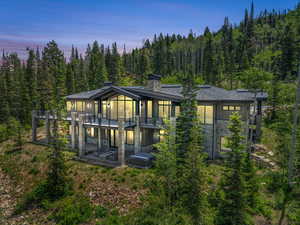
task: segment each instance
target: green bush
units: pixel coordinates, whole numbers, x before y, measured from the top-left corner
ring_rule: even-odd
[[[41,206],[43,206],[41,202],[46,201],[52,202],[54,200],[52,196],[52,189],[51,191],[52,186],[45,181],[41,181],[31,192],[26,193],[23,197],[20,202],[17,203],[15,210],[15,214],[19,214],[25,210],[30,208],[34,205]],[[63,195],[60,196],[60,198],[70,195],[73,193],[72,186],[72,182],[68,181],[66,185],[62,191]]]
[[[86,222],[91,218],[93,213],[93,209],[88,199],[82,195],[79,194],[75,195],[69,196],[58,201],[53,204],[54,211],[53,212],[50,216],[49,218],[54,220],[58,225],[76,225],[81,223]]]
[[[108,211],[105,207],[98,205],[99,206],[95,206],[94,211],[95,217],[98,218],[103,218],[107,216],[108,212]]]
[[[15,214],[18,214],[31,207],[35,204],[41,203],[46,191],[46,186],[45,182],[42,182],[36,186],[31,192],[26,193],[23,197],[20,202],[17,203],[15,210]]]
[[[29,174],[33,175],[37,175],[40,171],[37,169],[36,168],[32,168],[29,172]]]

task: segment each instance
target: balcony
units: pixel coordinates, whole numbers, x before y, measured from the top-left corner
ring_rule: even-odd
[[[61,117],[60,115],[60,120],[69,121],[75,120],[77,124],[80,120],[82,120],[84,125],[90,126],[113,127],[118,127],[118,119],[113,119],[102,116],[104,115],[99,114],[95,115],[96,114],[86,113],[74,112],[73,114],[70,112],[65,112],[67,113],[62,113]],[[132,127],[136,125],[137,123],[138,118],[140,122],[138,122],[141,127],[148,128],[158,128],[163,125],[164,125],[164,119],[160,117],[141,117],[137,116],[139,117],[124,118],[120,118],[121,121],[122,119],[125,123],[125,127]],[[55,112],[45,111],[36,111],[35,117],[40,119],[44,119],[55,120],[59,118]]]

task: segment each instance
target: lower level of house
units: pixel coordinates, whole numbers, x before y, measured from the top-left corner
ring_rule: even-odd
[[[68,135],[69,147],[78,153],[78,158],[90,158],[94,160],[105,161],[114,161],[122,165],[126,164],[126,159],[131,155],[141,152],[151,152],[156,148],[153,146],[164,138],[163,120],[151,121],[147,122],[138,117],[131,120],[109,120],[101,118],[89,118],[85,115],[80,115],[73,113],[69,116],[64,117],[62,121],[66,124]],[[219,157],[223,151],[227,151],[226,146],[226,141],[225,137],[229,135],[228,126],[228,120],[214,120],[213,124],[203,124],[204,144],[204,149],[208,154],[209,158],[213,159]],[[32,137],[34,142],[40,141],[48,144],[51,142],[53,122],[57,118],[49,112],[43,113],[33,112],[32,119],[33,134]],[[40,137],[37,134],[37,128],[39,121],[43,121],[45,129],[45,134]],[[247,138],[250,134],[249,123],[247,120],[244,124],[245,134]],[[174,127],[176,124],[176,117],[171,117],[170,122]]]

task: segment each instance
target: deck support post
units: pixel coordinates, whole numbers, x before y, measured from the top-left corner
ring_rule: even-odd
[[[135,154],[141,151],[141,142],[140,138],[141,140],[140,129],[140,117],[138,116],[136,116],[135,121],[136,125],[134,129],[134,152]]]
[[[50,130],[50,113],[51,112],[47,111],[45,113],[45,127],[46,133],[45,131],[46,135],[46,144],[50,144],[50,135],[51,137]]]
[[[37,118],[37,114],[36,110],[33,110],[32,113],[32,142],[38,141],[37,140],[37,120],[36,116]]]
[[[153,115],[152,115],[154,119],[154,126],[156,124],[158,119],[159,119],[158,106],[159,108],[158,104],[158,100],[154,99],[153,102]]]
[[[125,124],[123,119],[119,119],[118,124],[119,141],[118,150],[118,160],[121,166],[124,166],[125,164]]]
[[[260,142],[261,136],[261,131],[262,115],[262,103],[261,101],[257,101],[257,108],[256,123],[256,143]]]
[[[175,146],[176,132],[176,117],[170,117],[170,130],[171,128],[170,133],[171,139],[170,146],[171,144],[170,148],[171,147]]]
[[[72,149],[74,150],[76,147],[76,112],[71,112],[71,141]]]
[[[84,155],[85,151],[85,130],[83,122],[83,117],[85,116],[80,114],[79,117],[78,125],[79,129],[79,132],[78,137],[79,135],[78,144],[79,144],[78,149],[79,150],[78,153],[79,157],[82,157]]]
[[[102,142],[101,132],[101,128],[99,127],[97,128],[98,134],[97,141],[98,139],[97,144],[99,154],[101,151],[102,145],[101,140]]]

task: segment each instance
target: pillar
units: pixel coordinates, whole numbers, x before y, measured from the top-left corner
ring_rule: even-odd
[[[71,144],[73,151],[76,147],[76,112],[71,112]]]
[[[176,117],[170,117],[170,137],[171,135],[170,143],[171,147],[170,145],[171,148],[173,146],[174,148],[176,141]]]
[[[124,166],[125,164],[125,124],[123,119],[120,119],[118,122],[118,129],[119,137],[118,156],[118,160],[121,166]]]
[[[79,157],[83,156],[85,153],[85,129],[83,124],[84,124],[83,118],[85,116],[81,114],[79,115],[78,128],[79,126],[78,142],[78,146],[79,144],[78,149],[79,150],[78,153]]]
[[[49,144],[50,142],[50,135],[51,137],[50,132],[50,115],[49,111],[46,111],[45,114],[45,127],[46,133],[45,131],[46,135],[46,143]]]
[[[255,141],[256,143],[260,142],[261,136],[261,131],[262,115],[262,103],[261,101],[257,101],[257,107],[256,122],[256,137]]]
[[[158,100],[154,99],[153,102],[153,124],[155,125],[158,120],[159,115],[158,108],[159,108],[158,104]]]
[[[100,153],[102,148],[102,142],[101,144],[102,139],[101,132],[101,128],[99,127],[97,128],[98,134],[97,141],[98,139],[97,143],[98,147],[97,145],[98,149],[99,154]]]
[[[36,110],[33,110],[32,113],[32,142],[38,141],[37,140],[37,120],[36,116],[37,118],[37,114]]]
[[[140,117],[138,116],[136,116],[136,125],[134,129],[134,152],[135,154],[141,151],[141,143],[140,136],[141,138],[140,132],[141,134],[140,127]]]

